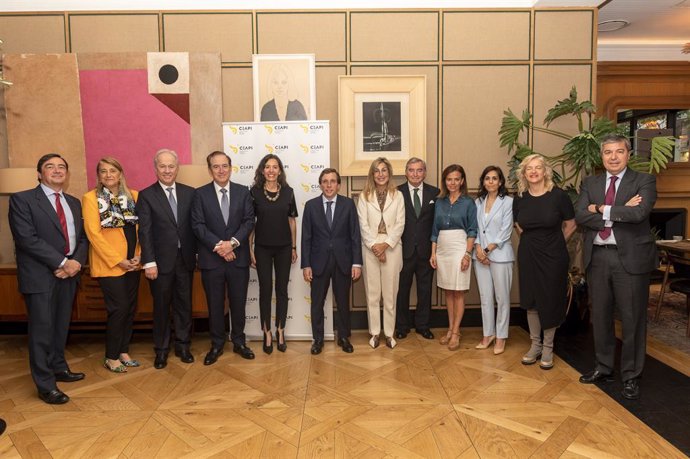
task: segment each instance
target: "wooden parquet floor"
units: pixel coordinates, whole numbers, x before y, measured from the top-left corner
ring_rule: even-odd
[[[579,374],[557,358],[554,370],[546,371],[519,363],[528,345],[528,335],[521,329],[513,327],[505,354],[494,356],[491,350],[475,351],[481,329],[464,329],[461,350],[454,352],[412,333],[393,350],[382,346],[373,351],[367,344],[367,335],[358,331],[353,338],[355,352],[347,355],[332,343],[327,343],[321,356],[311,356],[309,342],[290,342],[287,353],[262,354],[259,343],[251,343],[258,358],[247,362],[228,349],[215,365],[204,367],[202,361],[208,345],[207,336],[196,336],[192,348],[197,361],[186,365],[171,355],[166,369],[155,371],[149,335],[136,336],[130,353],[144,364],[121,376],[102,369],[103,340],[100,336],[72,335],[67,351],[72,370],[87,372],[85,381],[59,385],[72,399],[67,405],[49,406],[38,400],[29,372],[25,336],[0,336],[0,416],[8,422],[7,432],[0,437],[0,458],[158,457],[279,458],[309,457],[342,458],[475,458],[681,457],[685,456],[594,386],[578,384]]]

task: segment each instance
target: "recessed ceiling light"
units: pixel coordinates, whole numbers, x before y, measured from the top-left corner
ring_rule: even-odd
[[[629,21],[620,19],[622,20],[609,20],[598,23],[598,32],[611,32],[619,30],[630,25]]]

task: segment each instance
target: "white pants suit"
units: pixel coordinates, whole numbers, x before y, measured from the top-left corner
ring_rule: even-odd
[[[502,339],[508,339],[510,311],[510,294],[513,271],[513,262],[491,262],[489,266],[484,265],[475,259],[475,272],[481,301],[483,336],[495,336]],[[494,294],[497,311],[494,317]]]
[[[399,277],[402,266],[402,245],[398,244],[393,248],[386,250],[386,263],[381,263],[371,250],[363,249],[364,255],[363,275],[368,308],[368,317],[369,331],[371,335],[379,335],[381,330],[380,311],[379,305],[382,297],[383,301],[383,326],[384,334],[388,337],[393,337],[394,333],[396,317],[396,301],[399,284]],[[386,234],[380,234],[376,242],[385,242]]]

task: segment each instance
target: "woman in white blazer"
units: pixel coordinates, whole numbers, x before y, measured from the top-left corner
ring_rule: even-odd
[[[394,336],[396,313],[396,300],[399,282],[399,274],[402,268],[402,248],[401,239],[405,222],[405,208],[403,196],[391,181],[393,174],[392,166],[386,158],[380,157],[373,161],[370,167],[366,184],[358,199],[357,206],[363,249],[363,275],[367,301],[369,330],[371,337],[369,343],[373,349],[378,347],[381,326],[379,305],[383,297],[384,319],[383,327],[387,346],[392,349],[397,345]]]
[[[498,166],[487,166],[481,174],[478,196],[475,201],[477,209],[478,233],[475,243],[474,260],[475,270],[481,301],[483,329],[483,339],[474,347],[478,349],[487,349],[495,341],[493,352],[497,355],[504,352],[509,329],[510,297],[514,256],[511,240],[513,226],[512,197],[508,196],[503,172]],[[498,310],[494,316],[494,296]]]

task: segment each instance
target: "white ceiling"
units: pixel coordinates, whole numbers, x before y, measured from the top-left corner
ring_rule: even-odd
[[[399,8],[501,8],[560,7],[600,7],[599,21],[623,19],[631,23],[619,31],[600,33],[598,39],[598,60],[690,60],[690,55],[680,53],[683,43],[690,43],[690,0],[448,0],[331,0],[327,2],[312,0],[235,0],[231,2],[223,0],[100,0],[96,2],[92,0],[0,0],[0,12],[51,11],[82,11],[149,10],[180,10],[267,9],[315,9],[332,8],[336,9]]]

